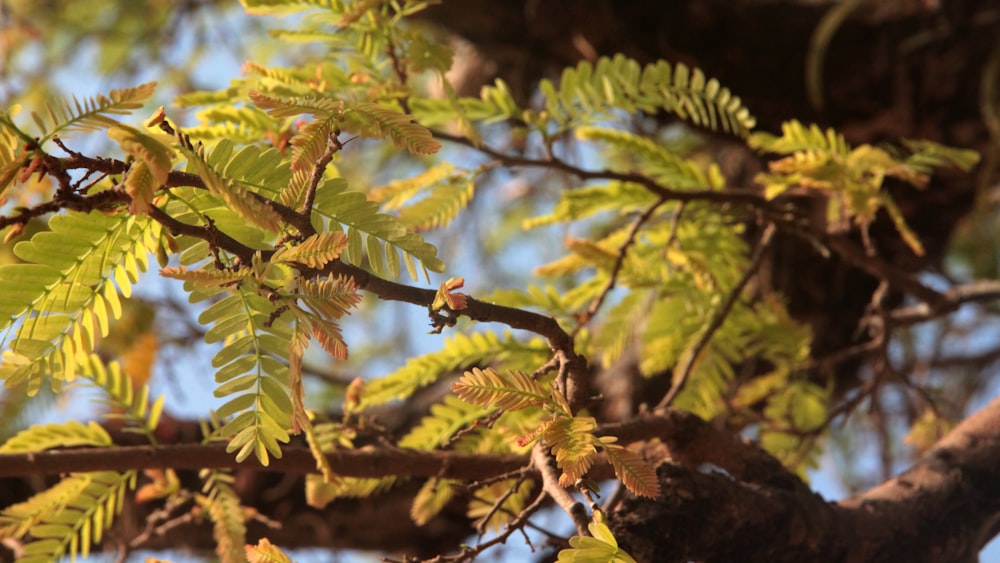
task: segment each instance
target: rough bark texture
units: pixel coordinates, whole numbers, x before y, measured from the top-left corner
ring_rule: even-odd
[[[976,561],[979,550],[997,532],[1000,510],[1000,488],[995,475],[1000,463],[1000,398],[959,425],[907,472],[869,491],[837,503],[828,503],[810,491],[803,482],[786,478],[758,480],[723,469],[733,457],[754,458],[752,445],[732,445],[702,458],[704,463],[663,463],[658,472],[665,494],[656,500],[626,499],[614,514],[612,528],[622,545],[639,561],[671,562],[675,561],[870,562],[874,561],[945,562]],[[725,443],[706,427],[700,439],[712,443]]]

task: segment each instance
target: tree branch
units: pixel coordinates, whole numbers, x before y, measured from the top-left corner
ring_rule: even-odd
[[[54,450],[17,454],[0,454],[0,477],[39,475],[106,470],[119,471],[134,469],[214,469],[255,468],[260,471],[270,471],[291,474],[316,473],[316,462],[308,448],[300,447],[286,447],[281,458],[274,459],[265,467],[252,460],[241,463],[235,462],[235,454],[227,452],[225,444],[186,444]],[[341,476],[374,477],[401,475],[476,480],[519,469],[528,464],[528,457],[510,454],[485,455],[447,451],[422,451],[386,446],[332,452],[326,455],[334,472]]]
[[[983,280],[951,287],[943,293],[943,300],[936,305],[925,303],[899,308],[889,312],[888,318],[894,326],[906,326],[934,319],[955,311],[965,304],[986,302],[1000,300],[1000,281],[992,280]]]
[[[657,468],[665,496],[657,500],[626,498],[612,516],[610,525],[621,543],[638,560],[660,561],[693,560],[797,562],[801,561],[855,563],[878,561],[938,562],[942,561],[973,562],[1000,525],[1000,481],[995,477],[1000,463],[1000,397],[953,429],[908,471],[866,492],[835,504],[825,502],[801,483],[781,478],[784,471],[775,459],[706,424],[674,413],[601,429],[631,439],[657,428],[674,432],[665,439],[673,462]],[[721,467],[725,472],[693,465],[700,459]]]

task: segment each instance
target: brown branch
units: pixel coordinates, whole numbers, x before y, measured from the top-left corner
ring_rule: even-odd
[[[909,273],[900,270],[876,257],[867,254],[850,240],[842,236],[827,236],[823,241],[828,247],[839,255],[848,263],[864,271],[878,280],[884,280],[894,287],[912,295],[922,301],[935,310],[943,305],[946,299],[943,295],[922,283]]]
[[[547,452],[548,448],[540,441],[534,445],[531,454],[531,464],[541,475],[543,491],[557,503],[572,519],[579,535],[588,536],[587,526],[589,519],[584,505],[575,499],[558,483],[552,458]]]
[[[975,554],[992,538],[1000,521],[1000,482],[996,478],[996,468],[1000,466],[1000,397],[953,429],[908,471],[866,492],[834,504],[823,501],[768,454],[690,415],[672,411],[661,417],[643,417],[618,426],[604,426],[600,432],[626,437],[625,442],[661,431],[672,462],[660,465],[658,472],[666,497],[656,500],[626,498],[611,518],[611,527],[624,547],[640,560],[736,560],[861,562],[876,561],[976,561]],[[724,473],[699,466],[707,462],[721,467]],[[759,542],[764,533],[780,542]]]
[[[1000,281],[990,280],[983,280],[952,287],[940,295],[944,298],[935,305],[927,302],[893,310],[888,313],[888,320],[895,326],[905,326],[927,321],[955,311],[964,304],[987,302],[1000,300]]]
[[[313,167],[310,176],[309,182],[304,200],[298,214],[308,219],[312,217],[311,216],[317,190],[326,169],[332,160],[335,154],[343,148],[342,144],[335,133],[331,137],[323,154]],[[308,236],[316,233],[309,221],[308,230],[304,231],[299,228],[303,235]]]
[[[615,180],[642,185],[652,193],[665,200],[682,202],[697,201],[750,205],[760,209],[771,209],[771,204],[757,192],[743,189],[703,190],[680,191],[671,189],[642,174],[617,172],[609,169],[591,170],[578,167],[554,156],[543,159],[536,159],[508,154],[484,145],[477,146],[468,138],[439,131],[431,131],[436,138],[473,148],[511,167],[524,167],[549,168],[571,174],[582,180]]]
[[[160,223],[173,234],[181,234],[206,240],[214,248],[221,248],[237,256],[246,264],[250,264],[256,251],[213,227],[206,227],[185,223],[176,219],[157,207],[151,206],[148,213],[152,219]]]
[[[267,468],[252,461],[237,463],[234,455],[225,451],[225,443],[154,445],[118,446],[107,448],[87,448],[0,455],[0,477],[53,474],[102,470],[236,468],[299,474],[316,472],[315,461],[307,447],[285,446],[281,458],[272,459]],[[671,457],[680,462],[713,463],[742,478],[753,481],[760,479],[774,480],[781,465],[761,450],[736,437],[715,428],[691,413],[668,409],[665,414],[642,416],[628,422],[604,425],[595,432],[599,436],[616,436],[623,445],[658,438],[671,447]],[[484,481],[499,476],[509,477],[519,473],[530,463],[527,456],[508,454],[474,454],[451,451],[422,451],[386,446],[370,446],[362,449],[337,451],[326,455],[334,472],[346,476],[371,477],[403,475]]]
[[[686,355],[684,361],[675,368],[675,373],[680,373],[674,380],[670,389],[653,410],[659,411],[669,406],[684,388],[701,353],[709,343],[715,332],[722,326],[746,285],[755,274],[761,262],[765,250],[770,244],[776,230],[774,223],[768,223],[750,259],[750,263],[740,279],[730,291],[726,299],[715,313],[693,348],[690,354]]]
[[[106,470],[119,471],[134,469],[195,469],[248,468],[292,474],[316,473],[316,463],[310,451],[303,447],[286,447],[281,458],[273,459],[266,468],[253,461],[237,463],[234,454],[226,452],[226,444],[177,444],[156,446],[129,446],[102,448],[74,449],[0,455],[0,477],[39,475]],[[400,475],[462,479],[484,479],[503,472],[515,471],[527,465],[528,457],[510,454],[483,455],[449,451],[421,451],[385,446],[374,448],[337,451],[326,455],[334,472],[342,476],[373,477]]]
[[[75,155],[67,158],[59,159],[67,170],[74,169],[82,169],[90,171],[98,171],[107,174],[123,174],[127,169],[127,165],[123,162],[113,159],[97,158]],[[276,201],[255,192],[249,192],[252,197],[271,208],[285,221],[301,231],[305,228],[311,228],[308,215],[304,215]],[[167,180],[162,188],[185,187],[190,187],[198,189],[208,189],[202,179],[196,174],[177,170],[169,171]]]
[[[1000,519],[1000,484],[996,478],[996,471],[1000,464],[1000,398],[996,398],[984,408],[968,417],[943,438],[914,465],[904,473],[865,492],[840,502],[839,507],[853,512],[857,533],[879,523],[892,522],[892,527],[908,531],[906,542],[899,542],[901,536],[895,535],[898,544],[914,543],[905,548],[922,554],[923,560],[944,561],[975,560],[975,555],[994,534]],[[908,560],[897,558],[889,553],[887,560]]]

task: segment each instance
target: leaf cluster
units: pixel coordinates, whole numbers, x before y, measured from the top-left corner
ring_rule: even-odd
[[[885,209],[901,236],[915,254],[924,254],[921,243],[906,223],[902,213],[884,186],[885,178],[894,178],[921,189],[926,187],[932,168],[950,167],[968,170],[979,160],[974,152],[948,148],[928,141],[906,143],[909,154],[901,155],[898,150],[864,145],[852,148],[839,133],[831,129],[823,130],[815,125],[807,127],[795,120],[783,123],[781,136],[758,132],[748,139],[748,145],[763,152],[785,155],[769,163],[769,171],[759,174],[756,179],[764,188],[766,197],[771,198],[796,189],[820,194],[827,199],[826,230],[837,233],[846,232],[852,223],[867,229],[880,209]]]

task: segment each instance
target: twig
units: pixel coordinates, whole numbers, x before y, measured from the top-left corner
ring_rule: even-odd
[[[484,551],[493,546],[504,543],[515,532],[521,530],[528,523],[528,519],[536,512],[543,507],[549,496],[542,490],[536,497],[515,519],[508,523],[504,531],[488,541],[480,543],[473,547],[465,547],[461,553],[450,556],[440,556],[427,560],[426,563],[440,563],[446,561],[462,562],[471,561]]]
[[[476,530],[481,538],[486,532],[486,527],[494,515],[501,509],[503,505],[520,487],[526,478],[526,474],[523,474],[517,478],[515,483],[510,487],[498,498],[492,504],[488,512],[481,518]],[[485,502],[481,498],[479,502]]]
[[[299,214],[305,217],[308,221],[311,217],[312,210],[317,190],[326,169],[332,160],[334,155],[341,150],[343,146],[338,137],[339,132],[335,132],[331,137],[323,154],[316,162],[311,172],[309,183],[302,205],[299,210]],[[305,237],[316,233],[309,220],[308,232],[300,230]]]
[[[941,294],[936,294],[943,297],[943,301],[935,305],[927,302],[915,305],[899,308],[888,313],[888,320],[895,326],[905,326],[927,321],[955,311],[964,304],[968,303],[985,302],[1000,300],[1000,281],[992,280],[983,280],[953,287]]]
[[[182,495],[179,499],[169,498],[166,505],[162,508],[154,511],[146,518],[146,525],[143,531],[128,543],[127,548],[132,549],[138,548],[155,535],[162,536],[176,526],[190,522],[193,518],[192,512],[187,512],[171,519],[172,512],[188,501],[187,495]]]
[[[151,218],[165,226],[173,234],[182,234],[202,239],[208,242],[214,248],[220,248],[237,256],[246,264],[251,263],[255,250],[243,244],[222,232],[215,229],[181,222],[155,206],[151,206],[148,212]]]
[[[572,519],[579,535],[585,536],[589,535],[587,528],[589,518],[583,503],[576,500],[559,484],[549,455],[542,441],[539,441],[532,449],[531,456],[532,466],[540,472],[542,483],[543,491],[555,501]]]
[[[666,200],[682,202],[701,201],[720,203],[739,203],[753,206],[758,209],[774,211],[773,205],[758,193],[744,189],[702,190],[680,191],[665,187],[647,176],[637,173],[624,173],[607,169],[597,170],[590,170],[578,167],[554,156],[543,159],[539,159],[510,155],[484,145],[476,146],[471,140],[459,135],[454,135],[436,130],[431,132],[436,138],[470,147],[508,166],[533,167],[548,168],[565,172],[584,180],[602,179],[623,181],[641,185],[656,195]]]
[[[408,75],[404,62],[400,57],[396,49],[396,45],[391,30],[386,36],[386,50],[394,73],[399,80],[403,91],[407,91]],[[410,111],[407,95],[402,95],[398,101],[403,112],[408,114]]]
[[[124,162],[114,159],[96,158],[81,156],[74,156],[67,158],[59,159],[66,170],[81,169],[92,171],[97,171],[107,174],[122,174],[127,170],[127,166]],[[276,201],[255,192],[249,192],[250,196],[269,207],[278,214],[281,218],[301,231],[310,227],[309,216],[304,217],[294,210]],[[207,189],[202,179],[197,174],[174,170],[169,172],[167,180],[161,188],[190,187],[198,189]],[[129,202],[128,195],[122,192],[121,203]],[[108,192],[100,192],[96,195]]]
[[[671,388],[655,408],[653,412],[660,412],[667,408],[684,388],[690,376],[698,357],[710,341],[714,334],[723,324],[747,284],[755,273],[760,264],[766,249],[770,244],[776,229],[774,223],[768,223],[751,257],[750,263],[743,275],[729,293],[726,299],[715,313],[709,324],[703,332],[693,348],[690,354],[686,355],[683,363],[676,368],[674,372],[680,374],[674,381]]]
[[[859,248],[847,238],[840,236],[827,237],[824,241],[827,246],[842,257],[845,261],[866,272],[877,279],[886,281],[894,287],[910,294],[924,302],[931,310],[936,311],[946,303],[945,296],[922,283],[913,276],[867,253]]]
[[[576,327],[571,334],[574,338],[597,313],[607,296],[615,286],[619,275],[623,267],[628,250],[634,243],[641,226],[647,222],[658,208],[668,200],[661,197],[633,220],[625,240],[619,248],[617,254],[616,259],[605,285],[592,301],[585,312],[581,315]]]

